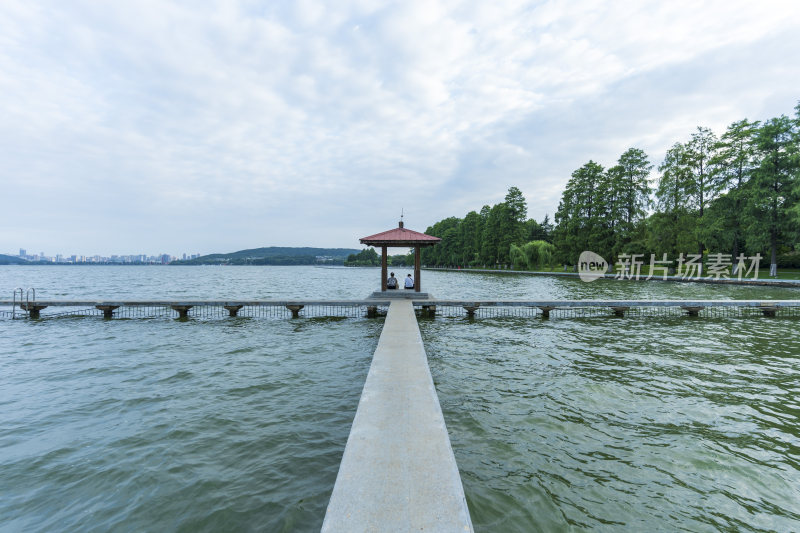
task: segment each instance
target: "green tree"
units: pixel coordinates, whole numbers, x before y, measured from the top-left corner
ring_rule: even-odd
[[[616,165],[621,179],[619,194],[624,215],[624,220],[627,226],[631,227],[636,223],[643,219],[649,206],[651,189],[648,179],[653,166],[645,152],[637,148],[630,148],[621,155]]]
[[[710,174],[710,161],[713,156],[714,149],[717,144],[717,138],[710,129],[699,126],[686,146],[686,162],[691,173],[692,179],[692,202],[697,212],[697,226],[695,230],[698,245],[698,253],[702,256],[705,248],[702,238],[702,227],[704,220],[705,209],[716,194]]]
[[[552,237],[554,226],[550,219],[549,214],[545,214],[544,218],[540,223],[542,230],[542,235],[541,239],[552,243]]]
[[[555,246],[545,241],[540,240],[528,242],[521,246],[514,244],[510,245],[510,258],[514,269],[519,270],[539,270],[551,266],[555,250]]]
[[[540,270],[546,267],[552,266],[552,262],[555,251],[555,247],[551,243],[541,240],[527,242],[521,248],[526,258],[529,269],[536,269]]]
[[[509,211],[509,215],[512,219],[520,224],[524,222],[527,216],[527,206],[526,201],[520,190],[517,187],[513,186],[508,189],[507,195],[505,197],[505,203],[507,206]]]
[[[716,196],[710,175],[709,164],[717,141],[715,135],[707,128],[698,127],[687,144],[676,143],[667,153],[664,161],[659,167],[661,175],[656,193],[661,211],[670,214],[673,227],[659,232],[672,238],[673,243],[672,254],[676,254],[680,251],[677,247],[684,231],[692,231],[695,236],[698,253],[702,255],[704,248],[702,227],[704,214],[709,202]],[[678,226],[679,221],[690,226]],[[693,213],[693,217],[684,216],[689,212]],[[662,223],[670,219],[661,218]]]
[[[518,236],[517,225],[507,204],[503,202],[495,205],[489,211],[484,227],[482,239],[481,258],[484,263],[489,265],[498,264],[505,264],[509,262],[509,255],[510,245],[516,241]]]
[[[481,246],[483,229],[483,219],[480,214],[474,211],[470,211],[465,217],[459,227],[461,247],[460,264],[473,266],[478,264]]]
[[[676,257],[686,241],[687,233],[692,235],[695,222],[695,217],[689,208],[694,191],[694,180],[688,162],[689,157],[686,145],[676,142],[667,152],[664,160],[658,169],[661,174],[655,194],[657,199],[657,212],[659,216],[652,217],[649,223],[650,247],[660,253],[667,253],[672,257]]]
[[[625,208],[626,204],[625,185],[626,181],[623,167],[619,164],[608,169],[599,179],[599,192],[597,204],[597,215],[594,229],[596,241],[595,249],[603,255],[611,254],[610,260],[621,252],[625,244],[630,240],[632,233],[629,226],[626,222]]]
[[[458,228],[462,220],[456,217],[448,217],[427,228],[425,233],[443,239],[438,245],[430,247],[423,248],[421,252],[421,260],[423,264],[434,266],[451,266],[457,263],[456,256],[460,246]]]
[[[794,130],[794,146],[795,154],[800,153],[800,100],[795,107]],[[800,226],[800,202],[796,202],[792,209],[792,219],[796,225]],[[795,183],[794,198],[800,198],[800,176],[799,176]]]
[[[540,240],[544,239],[544,231],[540,223],[532,219],[528,219],[524,224],[524,233],[525,240],[529,241],[534,240]]]
[[[525,224],[527,216],[527,203],[521,191],[517,187],[513,186],[509,188],[504,200],[507,210],[506,215],[507,219],[503,221],[503,231],[509,232],[508,236],[513,243],[520,244],[526,242],[526,228]]]
[[[603,211],[600,199],[602,192],[601,185],[606,178],[604,170],[602,166],[591,160],[573,173],[567,184],[555,216],[556,224],[553,236],[553,243],[558,251],[558,258],[569,264],[576,264],[579,254],[585,250],[592,250],[599,243],[598,232],[599,225],[598,220]]]
[[[741,203],[742,191],[732,190],[721,195],[708,205],[704,218],[704,223],[702,227],[703,241],[706,245],[708,250],[720,252],[734,250],[730,257],[735,258],[739,252],[740,245],[742,241],[740,226],[741,207],[737,204]],[[733,274],[737,274],[737,262],[733,260]]]
[[[757,130],[754,141],[757,156],[759,161],[747,186],[747,231],[753,241],[768,245],[770,252],[770,275],[777,276],[777,250],[780,243],[792,236],[794,227],[793,212],[796,207],[797,196],[798,150],[796,138],[798,134],[795,122],[784,115],[764,122]]]
[[[485,265],[506,264],[510,262],[510,245],[524,243],[526,236],[526,227],[525,218],[527,214],[527,207],[526,202],[520,190],[515,187],[510,187],[504,201],[491,207],[485,206],[481,209],[480,217],[482,221],[480,247],[476,250],[478,254],[478,262]]]
[[[395,266],[414,266],[414,254],[413,250],[406,254],[401,254],[393,255],[388,257],[388,265]]]
[[[732,123],[720,138],[715,148],[715,153],[709,162],[712,168],[710,179],[712,188],[721,194],[706,216],[707,220],[702,229],[704,233],[703,240],[718,250],[730,249],[734,258],[738,256],[743,242],[743,232],[741,218],[746,192],[744,188],[757,164],[754,143],[754,136],[760,123],[744,119]],[[734,275],[737,266],[734,261]]]
[[[510,252],[509,254],[513,270],[524,270],[528,268],[528,262],[525,254],[520,247],[514,244],[510,245]]]
[[[350,254],[344,264],[346,266],[376,266],[380,265],[381,260],[374,248],[366,248],[356,254]]]

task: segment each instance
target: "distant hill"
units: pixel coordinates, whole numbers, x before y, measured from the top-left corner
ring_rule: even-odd
[[[265,247],[245,250],[224,254],[211,254],[188,260],[171,261],[171,265],[302,265],[325,264],[343,264],[344,260],[351,254],[361,252],[357,249],[296,247]]]
[[[29,263],[28,261],[19,257],[0,254],[0,265],[19,264],[25,264]]]

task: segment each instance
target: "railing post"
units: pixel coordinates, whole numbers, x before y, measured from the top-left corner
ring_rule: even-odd
[[[34,319],[40,319],[40,311],[48,307],[47,305],[40,305],[33,303],[26,303],[28,302],[20,304],[20,308],[28,312],[29,318]]]
[[[232,317],[236,317],[238,314],[239,310],[240,310],[245,306],[241,305],[225,305],[224,308],[225,309],[229,311],[229,316]]]
[[[688,312],[688,316],[693,317],[697,317],[699,316],[699,312],[703,310],[705,306],[682,306],[682,310],[683,309]]]
[[[24,297],[24,293],[22,287],[15,289],[13,292],[12,315],[12,319],[16,319],[15,310],[17,305],[17,301],[16,297],[17,295],[17,291],[19,291],[19,297],[20,295],[19,303],[21,307],[21,305]]]
[[[475,314],[475,311],[480,307],[479,303],[474,305],[466,305],[462,307],[466,310],[468,318],[474,318]]]
[[[625,306],[613,306],[611,308],[614,313],[615,316],[620,317],[624,317],[625,313],[625,312],[629,310],[629,307]]]
[[[290,310],[292,314],[292,318],[299,318],[299,311],[303,309],[305,305],[286,305],[285,307],[289,310]]]
[[[121,306],[115,305],[96,305],[95,307],[99,310],[103,311],[104,319],[111,319],[113,316],[113,311]]]
[[[170,305],[171,308],[179,313],[179,319],[188,319],[188,311],[194,306],[190,305]]]

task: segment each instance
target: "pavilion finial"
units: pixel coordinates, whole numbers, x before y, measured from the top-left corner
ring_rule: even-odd
[[[403,218],[404,214],[403,208],[401,208],[401,219],[399,223],[399,228],[403,228],[404,226]]]

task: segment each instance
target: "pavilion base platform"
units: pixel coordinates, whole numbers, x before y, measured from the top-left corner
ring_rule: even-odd
[[[398,290],[376,291],[374,292],[367,298],[372,299],[400,299],[423,300],[432,298],[428,292],[416,292],[412,290],[396,289]]]

